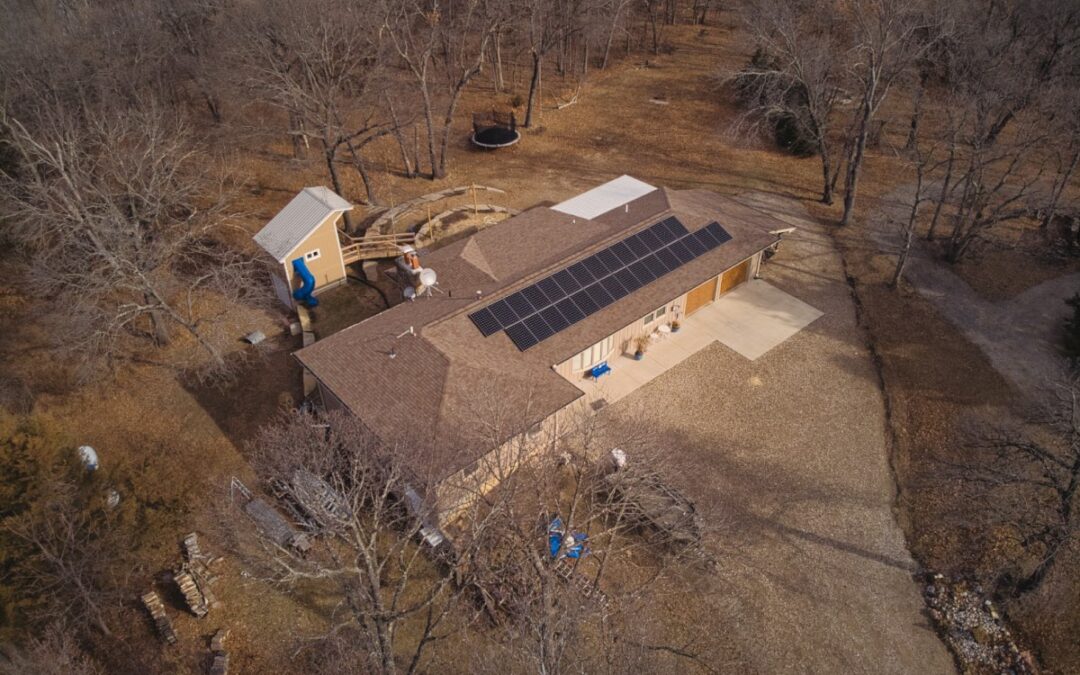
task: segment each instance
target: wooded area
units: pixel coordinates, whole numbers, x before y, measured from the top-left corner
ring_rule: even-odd
[[[436,672],[447,664],[488,664],[490,672],[635,672],[739,670],[739,650],[701,617],[729,620],[724,578],[691,539],[722,535],[724,525],[683,514],[679,533],[659,532],[643,502],[684,499],[664,483],[672,471],[647,431],[585,423],[550,447],[552,457],[507,477],[496,491],[479,495],[448,553],[422,545],[431,506],[403,499],[418,480],[402,457],[418,449],[382,448],[354,417],[289,412],[250,421],[244,479],[295,494],[298,476],[312,476],[333,498],[305,532],[320,545],[313,554],[273,541],[198,481],[198,468],[170,463],[187,440],[139,435],[149,456],[88,475],[72,451],[81,442],[35,405],[36,398],[87,395],[140,367],[162,370],[191,392],[224,391],[262,357],[236,347],[255,315],[275,321],[269,271],[248,238],[274,194],[245,172],[254,157],[285,174],[306,171],[359,207],[345,218],[354,235],[366,216],[400,204],[401,181],[428,192],[466,183],[455,175],[474,102],[515,111],[525,145],[546,135],[544,118],[587,98],[596,78],[657,66],[673,50],[668,31],[737,34],[752,54],[741,62],[716,62],[694,92],[733,111],[704,122],[719,139],[813,165],[818,214],[838,231],[860,231],[886,197],[865,187],[878,157],[895,171],[886,295],[906,303],[908,263],[922,245],[948,267],[984,265],[981,253],[1011,225],[1045,233],[1047,259],[1074,256],[1080,249],[1076,172],[1080,161],[1080,6],[1071,1],[881,0],[317,0],[301,3],[282,0],[0,0],[0,263],[39,340],[59,379],[0,376],[0,672],[158,672],[158,647],[123,635],[146,585],[164,566],[161,542],[197,517],[228,522],[215,534],[269,588],[327,611],[317,634],[270,636],[291,645],[295,672]],[[960,484],[982,499],[950,514],[949,527],[982,559],[956,567],[990,585],[990,594],[1006,603],[1036,596],[1053,568],[1075,565],[1080,452],[1076,378],[1066,373],[1044,401],[1010,402],[1017,417],[963,427],[955,438],[971,455],[934,455],[940,471],[911,490],[916,500]],[[593,554],[586,560],[552,559],[541,546],[556,515],[573,531],[588,532]],[[599,469],[615,442],[651,468],[616,480]],[[779,172],[771,179],[809,203],[807,187]],[[561,172],[574,173],[576,147],[565,147]],[[102,497],[112,484],[125,492],[117,507]],[[686,595],[686,608],[669,606],[669,597]],[[645,123],[627,134],[657,133]]]

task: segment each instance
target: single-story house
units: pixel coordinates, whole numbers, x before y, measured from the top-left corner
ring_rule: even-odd
[[[352,209],[353,205],[326,187],[305,187],[271,220],[253,238],[280,266],[280,272],[275,271],[273,278],[276,294],[283,303],[290,307],[294,307],[293,291],[301,286],[302,282],[295,273],[294,260],[301,260],[314,279],[314,294],[344,282],[347,278],[339,231],[339,224],[344,213]]]
[[[584,390],[575,384],[598,375],[617,354],[632,350],[635,338],[693,313],[756,274],[764,251],[778,242],[775,231],[787,225],[740,201],[704,190],[668,190],[624,176],[552,207],[535,207],[465,238],[418,254],[423,267],[438,272],[438,286],[297,352],[295,356],[315,378],[325,408],[349,410],[385,442],[400,447],[445,516],[467,502],[470,491],[487,489],[526,452],[533,452],[559,433],[561,419],[580,410]]]

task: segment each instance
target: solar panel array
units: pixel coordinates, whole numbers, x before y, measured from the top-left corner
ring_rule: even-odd
[[[486,338],[502,329],[520,350],[524,351],[731,239],[731,235],[716,222],[690,234],[677,218],[669,217],[531,285],[470,314],[470,318]]]

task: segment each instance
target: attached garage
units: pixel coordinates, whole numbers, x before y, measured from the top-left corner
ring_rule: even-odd
[[[747,259],[738,265],[728,270],[722,275],[720,283],[720,293],[722,294],[744,282],[749,278],[749,272],[751,259]]]
[[[715,277],[692,290],[687,295],[685,310],[685,314],[689,316],[702,307],[710,303],[715,299],[718,281]]]

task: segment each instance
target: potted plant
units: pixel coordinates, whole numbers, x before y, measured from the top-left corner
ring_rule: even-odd
[[[641,360],[648,347],[649,341],[647,336],[640,336],[635,339],[635,345],[634,360]]]
[[[678,332],[680,329],[680,323],[677,319],[670,322],[670,328],[672,333]]]

